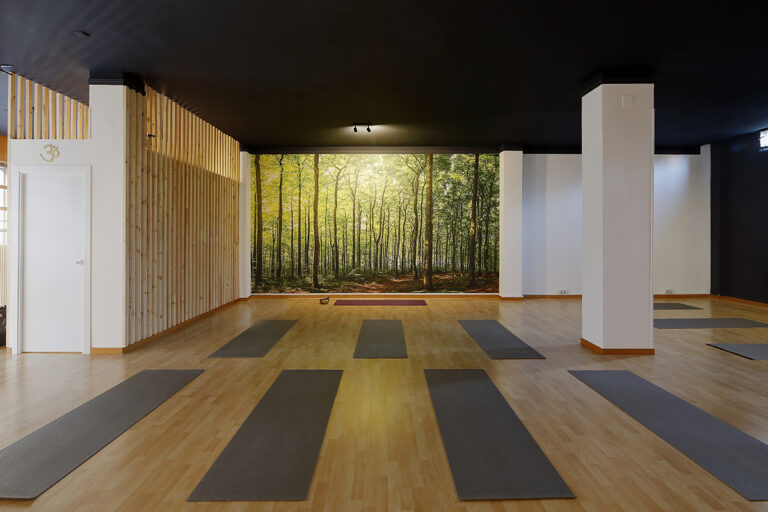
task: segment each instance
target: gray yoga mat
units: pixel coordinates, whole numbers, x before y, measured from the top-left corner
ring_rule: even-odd
[[[654,310],[701,310],[702,308],[697,307],[681,303],[669,302],[664,302],[660,303],[654,303]]]
[[[756,343],[752,344],[708,344],[708,345],[740,356],[752,360],[768,360],[768,344],[764,343]]]
[[[407,358],[407,353],[405,339],[401,320],[369,320],[367,319],[363,321],[359,334],[354,356],[354,358]]]
[[[546,358],[508,330],[496,320],[459,320],[459,322],[480,347],[493,359],[544,359]]]
[[[287,332],[298,320],[261,320],[244,331],[213,353],[210,357],[215,358],[257,358],[264,357],[269,351]]]
[[[653,384],[628,371],[616,370],[573,371],[569,372],[709,472],[749,500],[768,500],[768,445]]]
[[[250,414],[191,495],[187,501],[250,501],[273,500],[306,500],[341,377],[342,370],[284,370]]]
[[[654,327],[661,329],[686,329],[709,328],[751,328],[768,327],[768,324],[744,318],[674,318],[670,319],[653,319]]]
[[[87,460],[156,408],[200,374],[203,370],[144,370],[0,451],[0,499],[32,499],[37,497]]]
[[[425,375],[459,500],[573,498],[573,494],[484,370],[426,370]]]

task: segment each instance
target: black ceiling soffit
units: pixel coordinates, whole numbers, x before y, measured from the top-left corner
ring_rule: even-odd
[[[503,147],[574,148],[581,143],[581,96],[593,84],[629,80],[655,83],[656,143],[665,147],[692,147],[768,127],[768,66],[764,65],[764,19],[751,3],[732,2],[719,8],[692,8],[686,3],[656,2],[632,5],[561,2],[444,1],[394,0],[385,3],[335,0],[314,3],[180,0],[26,0],[0,3],[0,64],[13,64],[18,73],[87,103],[89,76],[92,80],[123,79],[130,87],[136,76],[252,149],[315,147],[390,147],[396,146],[496,148]],[[352,122],[369,119],[372,130],[352,133]]]

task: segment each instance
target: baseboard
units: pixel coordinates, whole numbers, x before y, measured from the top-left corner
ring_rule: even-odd
[[[768,303],[739,298],[728,296],[713,296],[713,297],[722,299],[741,303],[751,305],[763,307],[768,307]]]
[[[655,355],[655,349],[651,348],[645,349],[608,349],[600,347],[581,337],[581,346],[601,355]]]
[[[191,323],[204,318],[217,312],[229,306],[242,301],[247,301],[249,298],[239,298],[232,301],[207,312],[180,323],[156,334],[138,341],[126,347],[105,348],[91,347],[91,355],[118,354],[123,354],[131,352],[156,340],[174,332],[187,326]]]
[[[523,301],[524,299],[524,297],[508,297],[498,296],[499,299],[503,301]]]
[[[121,347],[91,347],[90,352],[91,355],[120,354],[122,354],[125,350]]]
[[[691,294],[654,294],[654,299],[669,298],[711,298],[716,297],[711,294],[703,293],[699,294],[693,293]]]
[[[581,299],[583,295],[579,294],[554,294],[550,295],[546,294],[528,294],[524,295],[524,299]]]

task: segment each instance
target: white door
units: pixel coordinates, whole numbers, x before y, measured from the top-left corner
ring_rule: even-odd
[[[23,352],[83,352],[86,345],[86,253],[86,183],[84,173],[67,171],[35,172],[21,173],[20,201],[21,215],[21,318],[20,334]]]

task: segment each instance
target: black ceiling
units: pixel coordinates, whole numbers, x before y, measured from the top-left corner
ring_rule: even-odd
[[[604,3],[483,0],[319,0],[226,1],[158,0],[3,0],[0,4],[0,63],[12,63],[18,73],[86,101],[89,70],[137,72],[149,83],[253,149],[295,146],[404,145],[445,146],[571,146],[580,144],[580,96],[588,76],[603,69],[643,68],[652,70],[656,89],[656,142],[664,146],[699,145],[768,126],[768,71],[762,9],[734,3],[707,4],[620,2]],[[353,134],[349,126],[355,121],[374,123],[373,133]],[[73,35],[77,29],[93,34],[89,39]]]

